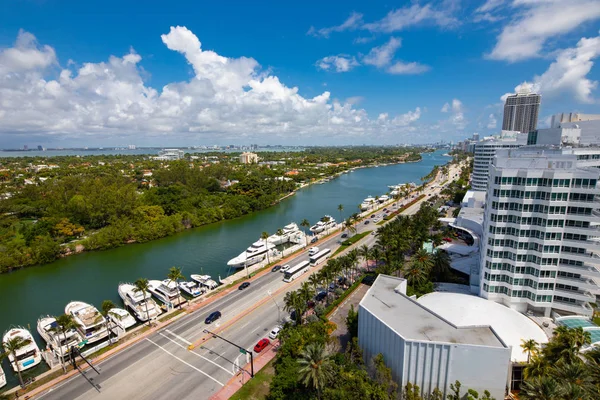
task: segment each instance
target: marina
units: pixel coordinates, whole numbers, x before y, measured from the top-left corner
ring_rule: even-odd
[[[293,222],[298,225],[305,218],[314,226],[324,215],[334,216],[341,221],[359,210],[359,205],[367,196],[389,192],[388,185],[398,182],[419,182],[421,177],[426,176],[435,165],[445,164],[449,159],[442,156],[443,151],[423,154],[422,162],[391,165],[374,168],[362,168],[340,176],[322,185],[310,185],[273,207],[238,219],[225,221],[182,232],[173,236],[143,244],[135,244],[100,252],[91,252],[65,258],[44,266],[28,268],[0,276],[0,299],[12,306],[6,308],[0,317],[0,326],[6,329],[13,325],[33,326],[36,340],[42,345],[42,341],[35,331],[36,322],[40,315],[61,315],[65,310],[65,305],[73,299],[80,299],[91,306],[100,306],[103,300],[111,300],[120,307],[123,303],[116,289],[120,282],[132,282],[141,277],[160,281],[165,278],[169,268],[174,265],[180,267],[186,277],[208,275],[214,288],[219,285],[211,277],[226,276],[237,271],[227,266],[228,262],[266,231],[271,238],[278,230],[288,226]],[[17,381],[8,362],[4,361],[2,365],[10,386]],[[29,371],[33,374],[41,373],[40,368],[48,369],[44,362]],[[341,213],[336,209],[339,204],[344,205]],[[307,229],[301,227],[300,232],[310,234]],[[25,298],[19,294],[24,292],[29,293]],[[51,287],[51,295],[41,295],[48,292]],[[15,303],[10,299],[20,299]],[[182,294],[188,294],[182,288]]]

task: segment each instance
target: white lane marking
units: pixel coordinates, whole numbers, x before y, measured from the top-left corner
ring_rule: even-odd
[[[181,341],[189,346],[190,345],[193,343],[180,336],[176,334],[168,329],[165,329],[165,331]]]
[[[180,358],[175,355],[156,343],[151,340],[147,338],[145,339],[174,358],[193,369],[199,372],[209,378],[223,387],[225,385],[219,381],[211,376]]]
[[[193,351],[189,351],[193,354],[211,363],[225,371],[225,372],[230,373],[227,369],[216,363],[212,361]],[[183,346],[161,333],[158,333],[162,336],[184,350],[188,350],[187,348]]]

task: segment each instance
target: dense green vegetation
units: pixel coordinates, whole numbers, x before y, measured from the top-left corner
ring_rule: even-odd
[[[144,242],[171,235],[182,230],[236,217],[269,207],[304,183],[327,176],[332,176],[353,167],[390,162],[421,159],[419,153],[413,149],[363,147],[365,148],[317,148],[295,153],[260,153],[261,160],[278,162],[264,165],[241,165],[236,154],[207,153],[169,162],[155,160],[148,156],[100,156],[78,157],[32,157],[0,159],[0,268],[1,273],[17,268],[51,262],[58,257],[85,250],[100,250],[136,242]]]
[[[530,355],[530,361],[524,369],[524,378],[518,398],[525,400],[569,400],[573,399],[590,400],[600,398],[600,348],[596,347],[580,354],[581,349],[590,345],[591,341],[590,332],[586,332],[581,328],[571,329],[561,326],[554,330],[554,335],[548,343],[541,348],[534,340],[524,341],[521,347]]]

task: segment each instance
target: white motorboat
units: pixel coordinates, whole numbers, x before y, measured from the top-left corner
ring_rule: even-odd
[[[179,285],[180,290],[189,295],[193,297],[195,297],[199,296],[204,293],[204,289],[200,287],[199,283],[191,281],[187,281],[185,282],[180,282]]]
[[[326,230],[333,228],[335,228],[336,224],[335,219],[332,217],[327,215],[323,217],[316,223],[316,224],[310,227],[310,231],[316,234],[320,233]]]
[[[395,196],[400,195],[400,193],[399,189],[395,189],[391,191],[390,194],[391,196]]]
[[[90,344],[103,339],[108,336],[108,331],[105,319],[94,306],[80,301],[72,301],[65,308],[65,313],[73,315],[74,318],[78,325],[77,329],[83,340]]]
[[[121,308],[113,308],[108,311],[108,317],[111,322],[124,331],[129,328],[135,325],[136,321],[134,317],[126,310]]]
[[[121,283],[118,288],[118,292],[126,307],[132,311],[135,317],[141,321],[146,321],[154,319],[160,315],[161,311],[157,304],[151,297],[150,293],[146,292],[136,291],[136,287],[130,283]]]
[[[17,372],[18,370],[23,371],[31,368],[39,364],[42,359],[41,353],[33,337],[29,331],[20,327],[10,329],[6,332],[3,338],[3,343],[4,345],[12,339],[19,337],[30,342],[18,350],[14,354],[10,353],[8,356],[9,361],[14,371]]]
[[[267,241],[275,245],[280,245],[292,241],[296,241],[296,237],[301,233],[296,223],[291,223],[287,225],[282,229],[282,235],[275,234],[268,237]]]
[[[4,372],[0,364],[0,388],[1,388],[6,385],[6,377]]]
[[[64,332],[58,327],[55,316],[46,316],[44,317],[40,317],[37,322],[37,331],[55,355],[59,358],[65,358],[69,354],[72,347],[78,347],[82,340],[81,336],[76,329],[70,329]]]
[[[379,203],[383,203],[389,200],[390,199],[389,196],[384,194],[385,195],[380,196],[378,199]]]
[[[271,251],[275,248],[274,244],[260,240],[255,242],[242,253],[236,257],[228,261],[227,265],[232,267],[243,268],[260,262],[266,258],[267,252]]]
[[[162,281],[156,280],[149,280],[148,285],[149,290],[151,294],[163,303],[169,306],[174,307],[184,301],[180,294],[179,289],[177,282],[167,279]]]
[[[376,199],[368,195],[368,197],[364,199],[360,206],[361,211],[365,211],[372,207],[375,203]]]
[[[213,289],[217,287],[218,283],[213,280],[210,275],[203,275],[193,274],[190,276],[192,280],[196,282],[202,286],[207,288],[209,289]]]

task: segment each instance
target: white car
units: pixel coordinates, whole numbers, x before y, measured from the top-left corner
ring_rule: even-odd
[[[281,329],[281,326],[276,326],[269,334],[269,338],[271,339],[275,339],[277,338],[279,333]]]
[[[290,268],[290,265],[286,264],[287,265],[282,266],[280,270],[281,273],[282,271],[282,273],[286,271]]]
[[[311,247],[309,250],[309,256],[311,256],[318,253],[319,252],[319,248],[315,246],[316,247]]]

